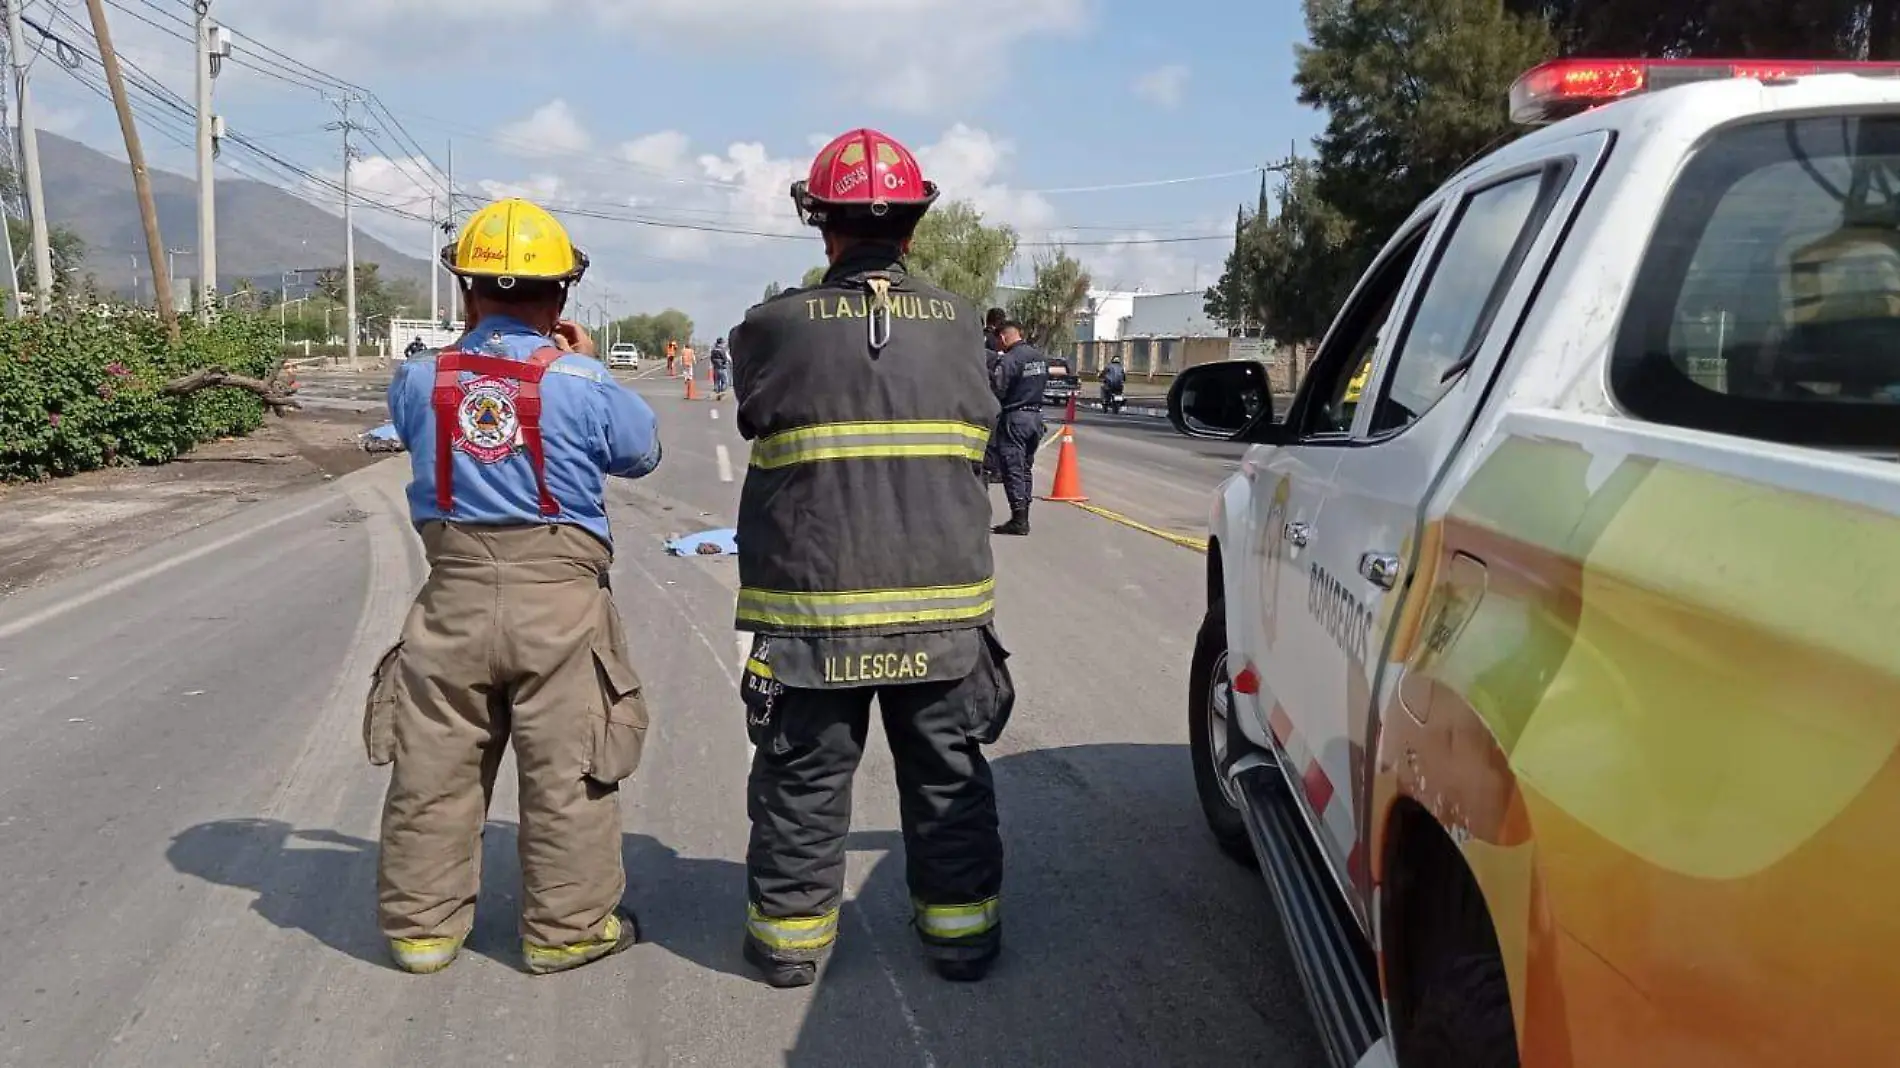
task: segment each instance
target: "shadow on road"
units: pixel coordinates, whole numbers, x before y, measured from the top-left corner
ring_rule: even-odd
[[[909,906],[901,848],[894,835],[852,835],[853,851],[885,851],[843,913],[839,943],[785,1062],[789,1068],[871,1064],[1163,1066],[1247,1063],[1289,1068],[1322,1063],[1304,1004],[1259,877],[1222,856],[1208,838],[1195,803],[1188,752],[1184,746],[1127,744],[1045,749],[1002,757],[995,762],[1008,863],[1003,899],[1005,952],[987,981],[977,985],[950,984],[932,974],[907,926]]]
[[[251,910],[281,929],[303,931],[332,949],[380,966],[390,965],[375,919],[377,842],[324,830],[298,829],[277,820],[237,819],[197,825],[176,836],[166,855],[177,871],[256,894]],[[630,886],[626,898],[641,920],[643,939],[710,970],[743,974],[736,917],[744,916],[744,871],[742,861],[686,858],[648,836],[629,834],[622,839]],[[521,903],[517,825],[491,820],[483,829],[482,889],[475,922],[464,951],[521,968],[517,920]]]
[[[840,943],[816,989],[808,995],[760,991],[763,997],[811,997],[796,1039],[784,1055],[788,1068],[922,1064],[1148,1066],[1245,1063],[1287,1068],[1320,1063],[1306,1009],[1258,875],[1227,860],[1209,841],[1196,806],[1187,749],[1178,745],[1109,744],[1028,751],[995,760],[1008,864],[1004,893],[1005,953],[989,980],[977,985],[948,984],[931,973],[911,931],[901,840],[894,831],[852,832],[847,841],[857,872],[870,865],[842,916]],[[376,842],[267,820],[228,820],[193,827],[176,837],[167,855],[178,871],[254,893],[253,911],[281,928],[303,931],[339,952],[387,966],[374,918]],[[738,956],[745,908],[742,860],[686,857],[647,835],[624,836],[630,902],[640,914],[646,940],[710,971],[750,975]],[[483,895],[468,950],[519,968],[516,825],[491,821],[484,830]]]

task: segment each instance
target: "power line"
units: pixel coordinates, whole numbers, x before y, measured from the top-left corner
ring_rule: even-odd
[[[1191,176],[1100,185],[1024,190],[1024,194],[1051,195],[1077,194],[1119,191],[1170,186],[1219,180],[1262,174],[1268,169],[1260,165],[1244,169]]]
[[[235,55],[228,59],[237,66],[274,79],[297,89],[321,93],[333,88],[357,90],[352,84],[295,59],[248,35],[244,35],[244,42],[287,63],[291,69],[274,69]],[[366,139],[410,180],[423,187],[444,187],[440,172],[426,151],[410,139],[410,145],[401,152],[393,152],[367,135]],[[115,8],[159,31],[188,44],[193,40],[178,29],[163,26],[118,0],[106,0]],[[137,1],[182,26],[190,27],[184,18],[151,0]],[[358,94],[388,118],[399,129],[401,124],[373,93],[362,91]],[[408,154],[411,149],[428,164],[427,168],[418,168]],[[406,130],[397,139],[408,136]]]
[[[179,96],[129,60],[122,60],[133,76],[126,80],[149,100],[134,102],[135,111],[169,139],[188,149],[194,148],[194,139],[179,130],[195,133],[193,111]],[[228,138],[278,172],[291,177],[293,189],[285,190],[308,203],[315,203],[308,197],[299,195],[294,188],[298,179],[339,195],[343,192],[340,184],[283,158],[239,132],[231,132]],[[429,222],[427,217],[393,204],[357,195],[357,202],[368,208],[417,222]],[[74,67],[67,71],[94,93],[109,101],[109,95],[103,87]],[[242,176],[271,185],[276,183],[245,173],[231,161],[220,161]],[[43,26],[32,24],[34,30],[49,39],[66,44]],[[82,58],[96,64],[98,58],[75,48]],[[154,109],[153,104],[159,105],[163,110]]]

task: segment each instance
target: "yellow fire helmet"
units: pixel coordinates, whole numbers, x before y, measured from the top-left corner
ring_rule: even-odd
[[[485,206],[468,219],[457,242],[443,248],[440,258],[449,271],[458,276],[495,279],[503,288],[511,288],[516,280],[548,281],[570,283],[578,281],[589,265],[586,255],[574,247],[563,225],[544,209],[524,199],[507,198]]]

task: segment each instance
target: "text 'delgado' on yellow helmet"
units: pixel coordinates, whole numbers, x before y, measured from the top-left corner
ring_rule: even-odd
[[[518,280],[571,283],[578,280],[589,266],[588,257],[573,245],[564,227],[550,213],[525,199],[509,198],[487,205],[469,218],[456,242],[442,249],[441,260],[449,271],[460,277],[494,279],[505,289]]]

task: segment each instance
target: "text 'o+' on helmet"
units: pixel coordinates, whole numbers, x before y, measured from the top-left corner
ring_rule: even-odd
[[[802,221],[817,228],[843,217],[922,217],[940,195],[937,185],[926,180],[917,159],[903,144],[878,131],[862,127],[837,137],[817,154],[806,180],[794,182],[790,192]]]
[[[571,284],[579,280],[590,265],[587,256],[574,246],[563,225],[544,209],[524,199],[507,198],[485,206],[468,219],[457,242],[442,248],[441,259],[447,270],[462,278],[490,278],[503,289],[511,288],[519,281],[552,282]]]

